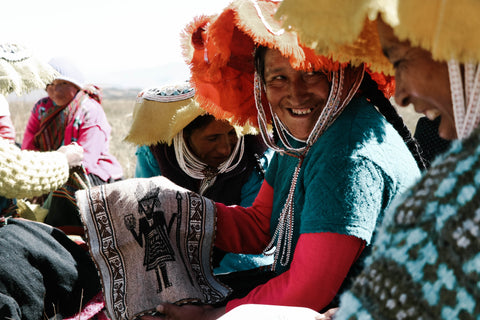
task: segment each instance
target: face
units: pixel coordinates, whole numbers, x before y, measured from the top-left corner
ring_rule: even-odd
[[[328,98],[330,86],[327,76],[321,72],[313,72],[299,71],[292,68],[287,58],[283,57],[278,50],[268,50],[265,52],[264,75],[266,95],[274,113],[278,115],[283,124],[288,128],[290,132],[295,138],[303,140],[307,139],[324,107]]]
[[[382,46],[384,53],[394,66],[396,85],[395,99],[398,105],[403,106],[413,104],[416,112],[425,114],[431,121],[441,115],[441,121],[439,127],[439,134],[442,138],[451,140],[457,138],[455,127],[449,81],[448,70],[446,63],[434,61],[431,56],[430,52],[417,47],[413,47],[407,42],[400,42],[393,32],[393,29],[382,21],[378,21],[377,25]]]
[[[201,161],[209,166],[216,168],[222,163],[226,161],[231,154],[238,140],[238,139],[235,129],[228,122],[219,120],[212,121],[205,127],[193,130],[190,136],[185,138],[190,149],[197,157]]]
[[[63,107],[69,104],[73,99],[79,90],[75,85],[69,82],[64,80],[56,79],[51,83],[47,85],[46,90],[50,99],[54,101],[56,105]]]

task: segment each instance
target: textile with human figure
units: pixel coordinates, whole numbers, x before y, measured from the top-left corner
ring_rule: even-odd
[[[177,186],[165,177],[131,179],[78,191],[76,195],[77,201],[86,230],[89,248],[101,276],[107,310],[112,319],[136,319],[144,314],[154,312],[155,306],[162,302],[167,302],[181,304],[195,302],[210,304],[222,301],[229,294],[230,289],[218,281],[213,275],[210,261],[213,247],[215,226],[215,209],[214,202],[197,194]]]

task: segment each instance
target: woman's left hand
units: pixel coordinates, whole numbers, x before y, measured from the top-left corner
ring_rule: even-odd
[[[186,320],[190,319],[201,320],[212,320],[217,319],[225,313],[225,308],[214,308],[208,305],[187,305],[179,306],[172,304],[162,304],[156,307],[158,312],[165,315],[159,317],[153,316],[144,316],[140,318],[143,320],[157,320],[161,319],[166,320]]]

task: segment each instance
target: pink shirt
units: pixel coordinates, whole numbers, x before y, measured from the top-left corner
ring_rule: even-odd
[[[102,180],[107,181],[111,178],[115,180],[123,177],[123,171],[121,166],[117,159],[109,153],[109,145],[111,129],[106,116],[102,107],[98,102],[90,98],[88,98],[82,101],[81,107],[76,116],[71,122],[67,124],[64,136],[64,144],[67,145],[75,141],[84,148],[84,157],[83,164],[87,172],[99,176]],[[36,104],[29,119],[22,144],[22,149],[33,150],[38,150],[34,143],[34,136],[38,132],[41,120],[51,104],[47,104],[48,98],[44,98]]]

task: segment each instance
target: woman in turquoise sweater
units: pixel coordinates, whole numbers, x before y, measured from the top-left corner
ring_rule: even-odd
[[[391,79],[365,69],[364,64],[357,67],[342,65],[316,54],[298,42],[296,36],[287,32],[277,32],[278,24],[272,17],[279,3],[271,1],[244,2],[238,1],[231,4],[222,14],[210,20],[196,20],[196,28],[190,25],[192,51],[187,56],[191,58],[192,79],[195,84],[198,99],[210,107],[209,112],[221,114],[234,114],[238,122],[257,121],[267,145],[276,151],[265,177],[262,187],[252,207],[246,208],[217,203],[217,231],[215,244],[226,251],[255,253],[269,250],[276,245],[273,269],[276,276],[264,284],[256,287],[245,297],[228,301],[225,307],[178,307],[167,303],[157,309],[174,319],[200,318],[214,319],[238,306],[246,304],[270,304],[305,307],[318,311],[328,307],[362,266],[363,258],[367,253],[377,222],[394,197],[407,189],[420,175],[418,165],[398,131],[402,133],[408,142],[411,138],[386,97],[379,87],[387,93]],[[277,139],[269,139],[267,123],[273,123]],[[396,130],[386,119],[394,123]]]

